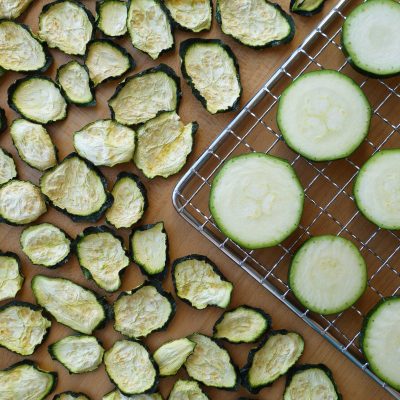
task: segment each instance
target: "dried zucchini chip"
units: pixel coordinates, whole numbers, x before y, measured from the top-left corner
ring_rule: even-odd
[[[79,392],[65,391],[67,392],[60,393],[53,397],[53,400],[90,400],[90,399],[86,394]]]
[[[189,400],[193,399],[198,400],[209,400],[209,397],[204,393],[202,391],[198,383],[194,381],[187,380],[183,380],[179,379],[181,380],[176,381],[171,392],[170,391],[169,400]]]
[[[1,148],[0,149],[0,185],[1,185],[17,177],[17,172],[14,160],[11,154],[9,153],[5,150]]]
[[[15,19],[19,17],[29,6],[32,2],[34,0],[2,0],[0,3],[0,19]]]
[[[120,392],[118,390],[114,390],[114,391],[108,393],[103,396],[102,400],[163,400],[163,399],[162,395],[158,393],[148,394],[143,394],[128,396],[124,395]]]
[[[124,35],[127,31],[127,27],[126,23],[128,10],[126,1],[120,0],[103,0],[96,3],[97,19],[96,24],[99,30],[103,32],[106,36],[113,37],[119,37]]]
[[[10,252],[0,252],[0,301],[12,298],[14,298],[23,285],[24,280],[24,276],[22,275],[20,261],[18,255],[14,253]]]
[[[290,11],[299,15],[306,16],[311,16],[316,14],[322,11],[325,1],[326,0],[291,0],[290,3]]]

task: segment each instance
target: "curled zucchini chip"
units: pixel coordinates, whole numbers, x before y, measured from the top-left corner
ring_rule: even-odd
[[[242,92],[239,71],[239,66],[235,56],[230,47],[217,39],[188,39],[181,43],[179,52],[182,64],[181,63],[182,74],[191,88],[194,95],[211,114],[230,111],[237,109]]]
[[[209,397],[205,394],[203,392],[197,382],[188,380],[183,380],[179,379],[181,380],[176,381],[170,394],[168,400],[189,400],[193,399],[198,400],[209,400]]]
[[[15,119],[11,125],[10,130],[11,137],[21,159],[33,168],[43,171],[53,167],[57,164],[57,151],[53,142],[48,132],[42,125],[31,122],[24,119]]]
[[[0,19],[15,19],[19,17],[29,6],[32,2],[34,0],[2,0],[0,3]]]
[[[128,340],[120,340],[115,342],[113,346],[104,354],[104,362],[107,373],[110,379],[116,386],[122,394],[129,396],[130,395],[146,393],[154,391],[158,383],[158,373],[156,365],[148,351],[143,345],[137,342]]]
[[[47,206],[39,188],[30,182],[14,179],[0,187],[0,220],[11,225],[22,225],[30,223],[34,221],[47,211]]]
[[[211,387],[229,390],[235,390],[239,383],[239,376],[227,350],[217,344],[213,339],[198,333],[189,336],[190,340],[196,343],[194,351],[187,359],[185,363],[185,367],[189,376],[199,382]]]
[[[44,6],[39,16],[39,29],[38,34],[41,40],[46,41],[49,47],[53,48],[57,48],[67,54],[74,55],[84,55],[86,50],[86,46],[92,37],[94,32],[93,25],[94,19],[91,13],[82,3],[71,0],[57,0]]]
[[[71,153],[57,166],[44,174],[40,179],[40,184],[41,190],[55,208],[69,216],[74,221],[90,221],[95,222],[101,217],[106,209],[112,204],[113,200],[112,196],[108,193],[106,180],[100,171],[91,163],[83,159],[75,153]]]
[[[291,0],[290,5],[290,11],[297,14],[304,16],[311,16],[316,14],[322,11],[325,1],[326,0]]]
[[[121,285],[121,280],[120,276],[123,271],[129,264],[129,259],[123,246],[123,239],[115,234],[115,232],[106,226],[90,227],[85,229],[76,239],[76,250],[79,263],[85,275],[88,279],[93,279],[99,287],[107,291],[112,292],[118,290]]]
[[[51,322],[43,314],[43,309],[36,305],[25,302],[17,301],[11,301],[0,308],[0,346],[18,354],[25,356],[33,354],[35,350],[45,339],[51,326]]]
[[[131,291],[127,292],[122,292],[114,303],[115,330],[131,338],[135,339],[144,338],[153,332],[166,329],[175,314],[176,305],[174,300],[170,293],[165,292],[157,282],[147,282]]]
[[[0,149],[0,185],[1,185],[17,177],[17,172],[14,160],[11,154],[10,154],[5,150],[1,148]]]
[[[0,133],[4,132],[7,129],[8,125],[4,109],[2,108],[0,108]],[[2,75],[0,69],[0,76]]]
[[[130,162],[133,158],[135,143],[135,131],[110,119],[96,121],[88,124],[78,131],[74,133],[74,146],[79,155],[98,166],[107,166],[111,167],[121,163]]]
[[[172,277],[176,293],[179,298],[193,307],[200,310],[210,306],[214,306],[226,308],[230,303],[233,286],[221,273],[213,262],[204,256],[195,254],[180,258],[175,260],[172,266]]]
[[[53,360],[60,362],[71,374],[78,374],[93,371],[99,367],[103,359],[104,350],[101,344],[95,336],[77,335],[75,336],[68,336],[52,344],[47,348]]]
[[[159,66],[143,71],[126,79],[118,85],[114,94],[110,99],[108,103],[111,111],[112,118],[122,124],[129,125],[136,125],[147,121],[155,117],[160,113],[164,111],[172,111],[178,109],[181,96],[180,79],[170,67],[164,64],[160,64]]]
[[[42,76],[34,76],[20,79],[14,82],[8,89],[8,102],[9,106],[29,121],[45,124],[62,120],[66,118],[67,114],[67,104],[61,93],[59,86],[53,82],[50,78]]]
[[[99,30],[103,32],[106,36],[113,37],[119,37],[124,35],[127,31],[127,27],[126,23],[128,10],[127,3],[123,0],[103,0],[96,3],[96,7],[97,17],[96,24]]]
[[[115,201],[106,213],[106,220],[117,229],[122,228],[129,228],[141,219],[148,205],[147,192],[145,187],[137,175],[127,172],[120,172],[118,176],[111,193]]]
[[[158,393],[148,394],[143,394],[128,396],[124,395],[120,392],[118,390],[114,390],[114,391],[108,393],[103,396],[102,400],[163,400],[163,399],[162,395]]]
[[[53,400],[90,400],[90,399],[87,395],[83,393],[70,391],[65,391],[67,392],[60,393],[53,397]]]
[[[96,294],[90,290],[79,285],[67,279],[61,278],[53,278],[42,275],[37,275],[32,278],[31,284],[32,290],[37,302],[51,314],[58,322],[84,334],[90,334],[96,329],[101,328],[107,319],[107,304],[102,298],[98,298]]]
[[[18,255],[14,253],[10,252],[0,252],[0,301],[7,299],[14,298],[23,285],[24,280],[24,276],[22,275],[20,261]]]

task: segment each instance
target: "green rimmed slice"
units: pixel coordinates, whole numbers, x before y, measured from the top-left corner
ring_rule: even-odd
[[[79,392],[68,391],[60,393],[53,397],[53,400],[90,400],[90,399],[85,393]]]
[[[291,12],[304,16],[312,16],[322,11],[325,1],[326,0],[291,0],[290,4],[290,8]]]
[[[123,394],[119,391],[118,390],[114,390],[102,396],[102,400],[164,400],[161,394],[160,393],[144,394],[135,395],[129,396]]]
[[[168,400],[188,400],[192,399],[201,400],[209,400],[209,398],[201,389],[200,385],[195,381],[178,379],[180,380],[176,381],[171,391]]]
[[[3,0],[0,4],[0,19],[14,19],[18,18],[21,14],[23,14],[25,10],[29,7],[33,0]]]
[[[12,298],[14,298],[19,291],[22,287],[24,281],[24,277],[21,270],[21,265],[20,260],[17,254],[10,252],[4,252],[0,251],[0,301]]]
[[[127,2],[122,0],[101,0],[96,3],[97,20],[96,21],[97,28],[105,35],[111,37],[120,37],[124,35],[127,31],[127,25],[126,25],[128,9],[127,6]]]
[[[1,185],[17,177],[17,172],[14,160],[11,154],[6,151],[5,149],[1,148],[0,149],[0,185]]]

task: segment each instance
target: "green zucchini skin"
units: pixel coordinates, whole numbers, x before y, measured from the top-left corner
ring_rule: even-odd
[[[66,391],[61,393],[60,393],[54,396],[52,400],[58,400],[62,398],[62,395],[68,395],[74,398],[78,398],[81,396],[83,396],[87,398],[87,399],[91,399],[86,394],[82,392]]]
[[[15,253],[9,251],[3,252],[0,249],[0,257],[8,257],[12,258],[17,262],[19,275],[22,277],[21,287],[20,288],[17,292],[16,294],[21,290],[25,281],[25,277],[22,270],[21,266],[21,262],[19,256]],[[6,300],[6,298],[4,298],[0,301],[5,300]]]
[[[4,132],[7,129],[8,125],[4,109],[0,107],[0,133]]]
[[[322,0],[320,4],[315,9],[308,11],[298,10],[294,10],[293,8],[296,1],[297,0],[291,0],[290,3],[290,8],[291,12],[302,16],[309,17],[313,16],[319,13],[323,10],[325,2],[325,0]]]
[[[99,27],[99,23],[101,19],[101,10],[102,6],[108,2],[110,0],[97,0],[96,5],[96,14],[97,16],[95,24],[97,29],[98,29],[105,38],[110,38],[112,39],[121,38],[125,36],[127,32],[127,28],[125,28],[125,33],[122,34],[117,36],[111,36],[107,34]],[[127,3],[123,0],[111,0],[113,1],[117,1],[121,3],[125,4],[127,10],[126,10],[128,13],[128,7]]]

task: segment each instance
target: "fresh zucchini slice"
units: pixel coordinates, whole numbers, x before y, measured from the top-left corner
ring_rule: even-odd
[[[44,76],[34,76],[20,79],[14,82],[8,89],[8,103],[10,107],[26,119],[32,122],[36,122],[42,124],[50,123],[62,120],[67,117],[67,104],[61,93],[59,86],[49,78]]]
[[[104,362],[107,373],[110,379],[117,387],[121,393],[128,396],[130,395],[154,392],[158,383],[158,371],[156,365],[147,349],[141,344],[137,342],[128,340],[120,340],[115,342],[113,346],[104,354]]]
[[[68,336],[50,345],[48,348],[49,353],[53,359],[59,362],[72,374],[80,374],[96,370],[102,362],[103,358],[104,350],[101,344],[95,336],[75,335],[73,336]]]
[[[194,95],[208,111],[212,114],[236,110],[239,104],[242,92],[239,71],[239,66],[236,58],[229,46],[217,39],[187,39],[181,43],[179,53],[181,60],[181,67],[182,73],[188,84],[191,88]]]
[[[21,266],[19,258],[17,254],[10,252],[0,252],[0,301],[12,298],[14,298],[18,292],[22,287],[24,281],[24,277],[21,271]]]
[[[159,368],[160,376],[168,376],[175,375],[182,366],[183,366],[189,355],[193,353],[196,343],[186,338],[182,338],[165,343],[161,346],[154,352],[153,357],[157,364]]]
[[[77,60],[73,60],[60,66],[57,71],[56,80],[62,90],[64,96],[68,102],[80,106],[94,106],[96,103],[93,86],[89,76],[89,72],[86,66],[81,64]]]
[[[97,2],[96,5],[97,18],[96,23],[97,26],[100,31],[107,36],[112,37],[119,37],[124,35],[127,31],[127,23],[126,25],[128,10],[126,1],[122,0],[103,0]]]
[[[0,185],[2,185],[13,179],[17,177],[17,172],[14,160],[11,154],[9,153],[4,149],[0,148]]]
[[[124,228],[129,228],[139,221],[142,217],[148,206],[147,192],[145,187],[137,175],[127,172],[120,172],[118,176],[111,193],[115,201],[106,213],[106,220],[117,229]]]
[[[216,306],[221,308],[225,308],[229,305],[233,288],[233,284],[227,280],[212,261],[205,256],[193,254],[175,260],[172,265],[172,277],[176,294],[179,298],[193,307],[200,310],[210,306]]]
[[[361,347],[372,371],[384,381],[397,390],[400,390],[400,379],[399,372],[400,358],[398,341],[400,336],[400,296],[394,296],[382,299],[367,315],[364,320],[361,337]]]
[[[301,155],[313,161],[329,161],[347,157],[357,149],[366,137],[369,130],[372,112],[367,98],[358,85],[349,77],[339,72],[332,70],[318,70],[304,74],[298,78],[284,90],[280,98],[277,113],[277,122],[284,139],[289,147]]]
[[[126,254],[123,244],[123,239],[115,234],[115,232],[106,226],[90,227],[85,229],[76,239],[76,250],[79,263],[85,275],[88,279],[93,279],[99,287],[107,291],[112,292],[118,290],[121,285],[121,280],[120,276],[125,268],[129,266],[129,259]]]
[[[127,27],[133,46],[137,49],[147,54],[153,59],[157,59],[160,55],[174,47],[174,38],[169,17],[163,5],[160,0],[131,0],[129,6],[127,21]]]
[[[29,7],[33,0],[2,0],[0,3],[0,19],[15,19],[17,18]]]
[[[58,322],[67,326],[79,332],[90,335],[96,329],[101,328],[106,321],[108,316],[107,303],[90,290],[79,285],[67,279],[61,278],[53,278],[42,275],[35,275],[31,282],[32,290],[37,302],[51,314]]]
[[[91,163],[83,159],[75,153],[71,153],[57,166],[43,175],[40,179],[41,190],[55,208],[69,216],[74,221],[89,221],[96,222],[113,202],[113,197],[107,192],[107,183],[102,173]]]
[[[325,1],[326,0],[291,0],[290,4],[290,8],[291,12],[304,16],[311,16],[316,14],[322,11]]]
[[[295,32],[295,25],[293,19],[278,4],[270,2],[266,0],[247,0],[243,2],[242,0],[218,0],[217,5],[216,18],[221,27],[222,32],[232,37],[242,44],[255,48],[262,48],[275,46],[288,43],[293,39]]]
[[[0,107],[0,133],[4,132],[7,129],[8,125],[7,120],[4,109]]]
[[[20,118],[13,121],[10,127],[10,135],[21,159],[30,166],[40,171],[44,171],[55,166],[57,163],[57,150],[47,130],[41,125]]]
[[[102,400],[163,400],[163,399],[162,395],[158,393],[148,394],[143,394],[128,396],[124,395],[120,392],[117,390],[113,390],[115,391],[110,392],[103,396]]]
[[[70,55],[84,55],[85,53],[87,44],[92,38],[94,31],[93,25],[94,19],[89,10],[80,2],[72,0],[57,0],[44,6],[39,16],[39,29],[38,34],[41,40],[45,41],[50,48],[57,48],[63,52]]]
[[[53,397],[53,400],[90,400],[90,399],[87,395],[83,393],[70,391],[65,391],[67,392],[60,393]]]
[[[209,400],[209,398],[201,389],[198,383],[194,381],[187,380],[183,380],[179,379],[180,380],[176,381],[170,394],[168,400],[189,400],[193,399],[198,400]]]
[[[145,282],[144,284],[131,291],[121,293],[118,298],[114,303],[115,330],[130,338],[136,339],[143,338],[156,331],[165,330],[175,314],[176,307],[175,302],[171,294],[164,291],[158,282]]]
[[[214,325],[213,332],[213,337],[217,339],[224,339],[232,343],[252,343],[259,340],[271,326],[271,317],[262,310],[258,308],[243,305],[231,310],[224,312]]]
[[[263,388],[269,386],[281,376],[283,375],[295,364],[302,354],[304,349],[304,339],[297,333],[284,330],[278,330],[270,332],[258,347],[250,351],[247,363],[241,372],[243,385],[252,393],[257,393]]]
[[[227,350],[222,347],[215,341],[207,336],[197,333],[188,336],[190,340],[196,343],[193,353],[187,359],[185,363],[185,367],[189,376],[197,381],[202,383],[207,386],[228,390],[236,390],[239,383],[239,376]]]
[[[30,223],[34,221],[47,211],[46,203],[38,187],[28,181],[13,179],[0,187],[0,221],[4,222],[11,225],[22,225]]]
[[[297,229],[303,212],[304,192],[294,169],[286,160],[262,153],[248,153],[228,159],[216,175],[212,183],[209,201],[209,207],[215,223],[224,234],[239,245],[250,249],[254,249],[275,246],[287,238]]]
[[[155,117],[161,112],[178,110],[181,96],[180,79],[170,67],[164,64],[160,64],[159,66],[145,70],[126,79],[118,85],[114,94],[110,99],[108,103],[111,111],[112,118],[118,122],[125,125],[135,125],[143,123]]]
[[[43,314],[43,309],[36,305],[25,302],[17,301],[12,301],[0,307],[0,346],[18,354],[25,356],[33,354],[35,350],[45,339],[51,326],[51,322]]]
[[[118,164],[124,163],[132,161],[135,147],[135,131],[110,119],[103,119],[88,124],[78,131],[74,133],[74,146],[79,155],[88,160],[97,166],[105,166],[112,167]]]
[[[345,310],[355,303],[365,291],[367,284],[367,266],[358,248],[350,241],[341,237],[330,235],[323,235],[314,237],[306,241],[296,253],[292,260],[289,271],[288,282],[293,293],[303,306],[312,311],[322,314],[335,314]]]
[[[394,230],[400,230],[400,203],[399,199],[400,181],[400,149],[386,149],[378,152],[374,155],[363,165],[356,178],[354,188],[354,196],[358,208],[365,217],[372,222],[382,228]]]

